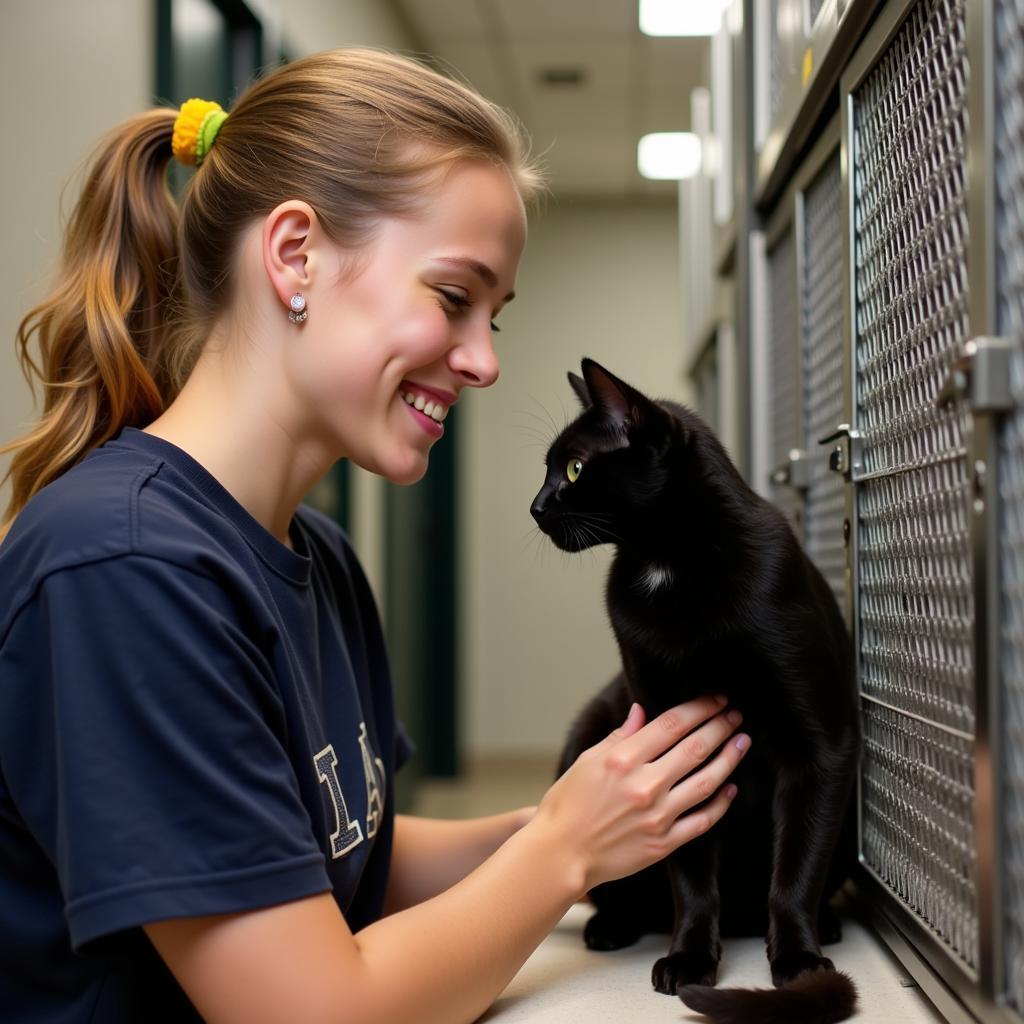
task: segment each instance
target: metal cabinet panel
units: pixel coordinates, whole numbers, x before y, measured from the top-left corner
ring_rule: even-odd
[[[833,432],[843,416],[843,349],[842,345],[843,285],[841,178],[840,157],[836,149],[802,195],[802,225],[803,245],[800,263],[800,316],[803,447],[809,458],[808,488],[804,505],[804,547],[834,591],[840,607],[846,607],[846,553],[842,526],[845,516],[845,486],[841,476],[829,470],[827,459],[816,442]]]
[[[1002,510],[1000,525],[1001,598],[1002,614],[1000,646],[1002,733],[999,741],[1004,760],[1001,767],[1003,932],[1004,998],[1018,1013],[1024,1013],[1024,358],[1018,355],[1012,366],[1012,389],[1016,410],[1003,426],[1000,439],[999,491]]]
[[[799,447],[801,408],[798,371],[799,363],[798,349],[796,243],[791,222],[767,254],[768,364],[768,421],[770,466],[779,467],[788,464],[790,451]],[[802,502],[800,494],[788,486],[774,486],[771,498],[785,513],[800,537]]]
[[[999,737],[1002,822],[1002,965],[1001,994],[1007,1005],[1024,1018],[1024,356],[1019,351],[1011,363],[1011,387],[1014,409],[1002,426],[999,443],[999,539],[1001,575],[1000,686],[1001,733]],[[993,140],[995,285],[996,320],[999,333],[1024,345],[1024,0],[997,0],[994,6]]]

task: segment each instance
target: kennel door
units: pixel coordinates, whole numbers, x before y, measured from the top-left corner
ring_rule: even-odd
[[[854,475],[853,607],[864,736],[860,791],[861,861],[878,882],[879,896],[913,919],[970,976],[978,967],[974,766],[973,570],[970,543],[967,410],[962,400],[938,401],[953,362],[962,356],[968,338],[966,169],[967,83],[965,0],[920,0],[890,7],[850,63],[841,91],[847,152],[851,274],[852,424],[862,446]]]

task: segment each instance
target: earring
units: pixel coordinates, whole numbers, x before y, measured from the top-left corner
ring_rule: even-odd
[[[308,315],[308,311],[306,307],[306,300],[299,291],[291,297],[290,302],[291,309],[288,315],[290,320],[294,323],[299,323],[305,321]]]

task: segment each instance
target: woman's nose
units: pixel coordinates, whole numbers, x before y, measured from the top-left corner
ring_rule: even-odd
[[[484,387],[492,385],[498,378],[500,369],[494,347],[489,322],[483,329],[475,330],[463,338],[449,351],[449,367],[461,377],[467,386]]]

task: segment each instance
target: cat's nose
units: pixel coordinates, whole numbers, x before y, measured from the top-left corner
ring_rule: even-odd
[[[543,488],[534,499],[530,509],[531,514],[537,523],[541,524],[547,513],[547,500],[549,496],[547,488]]]

